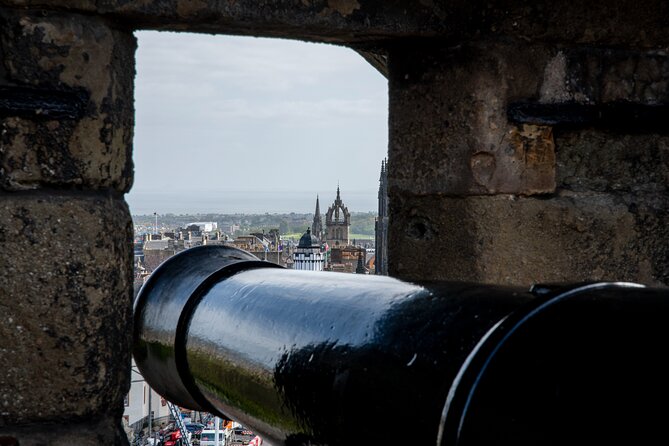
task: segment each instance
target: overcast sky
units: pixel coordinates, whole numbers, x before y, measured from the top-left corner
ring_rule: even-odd
[[[128,197],[132,213],[243,212],[312,212],[316,193],[321,195],[322,212],[332,200],[339,182],[343,199],[352,211],[375,210],[380,164],[387,153],[387,80],[356,53],[348,48],[275,39],[150,32],[138,32],[137,75],[135,86],[136,123],[134,145],[135,183]]]

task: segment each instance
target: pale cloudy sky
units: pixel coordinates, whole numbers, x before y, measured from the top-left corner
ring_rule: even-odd
[[[138,32],[137,75],[135,86],[136,123],[134,144],[135,184],[127,198],[133,213],[242,212],[312,212],[316,194],[320,194],[322,209],[333,200],[338,182],[350,210],[365,211],[375,210],[380,164],[387,153],[387,83],[385,78],[352,50],[336,46],[275,39],[149,32]]]

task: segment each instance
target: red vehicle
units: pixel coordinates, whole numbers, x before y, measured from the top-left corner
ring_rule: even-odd
[[[176,430],[169,433],[165,435],[163,442],[163,446],[181,446],[182,444],[182,436],[180,431]]]

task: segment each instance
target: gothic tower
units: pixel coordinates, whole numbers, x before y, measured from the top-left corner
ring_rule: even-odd
[[[383,159],[381,167],[380,181],[378,196],[378,216],[375,222],[375,273],[381,275],[388,275],[388,262],[387,257],[388,245],[388,168],[387,161]]]
[[[347,208],[341,199],[339,186],[338,185],[336,198],[333,204],[328,209],[326,213],[326,234],[325,239],[329,246],[333,248],[342,248],[349,245],[350,214]]]
[[[319,203],[319,198],[317,194],[316,206],[313,220],[311,229],[311,233],[321,241],[323,237],[323,227],[322,220],[320,212]]]

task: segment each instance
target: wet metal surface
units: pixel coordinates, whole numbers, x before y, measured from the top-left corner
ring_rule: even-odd
[[[494,444],[558,446],[568,444],[654,444],[666,435],[667,410],[664,403],[669,397],[669,368],[665,356],[669,339],[669,293],[667,289],[651,289],[628,284],[603,284],[599,283],[568,289],[542,286],[539,291],[543,295],[522,311],[511,315],[475,349],[453,384],[442,420],[439,446],[467,446]]]
[[[380,444],[397,442],[396,431],[387,427],[405,417],[412,422],[412,438],[418,443],[435,441],[441,413],[450,384],[470,351],[493,325],[523,303],[533,299],[532,294],[513,289],[448,283],[410,284],[392,278],[260,268],[227,274],[222,270],[215,274],[222,278],[192,292],[196,281],[207,275],[197,271],[199,253],[193,253],[193,259],[184,254],[173,266],[181,262],[190,273],[180,273],[179,278],[164,273],[157,277],[154,287],[183,297],[155,296],[148,283],[138,297],[152,303],[151,309],[136,305],[137,322],[156,329],[135,332],[142,351],[166,353],[166,364],[174,362],[183,341],[188,365],[179,369],[183,382],[176,387],[189,390],[191,379],[197,387],[192,398],[179,393],[177,403],[188,406],[195,398],[198,406],[211,406],[251,428],[274,444],[350,444],[351,425],[359,438],[374,437]],[[172,371],[165,377],[158,359],[139,359],[135,357],[145,377],[156,389],[173,387],[177,378]],[[181,306],[192,307],[192,315],[182,330],[169,329],[177,324],[174,313]],[[167,284],[173,280],[184,280],[190,284],[186,289]],[[174,300],[169,308],[157,304],[164,299]],[[190,291],[194,296],[188,306],[182,301]],[[242,270],[246,262],[239,262],[233,266]],[[149,334],[153,337],[149,344],[143,339]]]
[[[143,373],[149,373],[156,378],[151,387],[158,392],[172,401],[196,409],[203,409],[199,402],[195,401],[184,383],[178,370],[185,362],[178,357],[183,355],[177,348],[183,344],[177,343],[177,327],[183,323],[189,299],[210,276],[225,266],[229,266],[241,261],[253,262],[258,260],[255,256],[240,250],[222,247],[205,246],[172,257],[162,264],[151,276],[140,292],[135,302],[134,338],[135,342],[133,353],[138,366]]]
[[[655,398],[669,399],[668,368],[661,360],[669,339],[669,295],[666,290],[648,289],[635,284],[543,285],[530,291],[477,284],[428,282],[414,285],[388,277],[287,270],[246,258],[243,252],[230,248],[211,247],[186,251],[141,291],[136,308],[136,359],[147,381],[159,391],[168,389],[178,404],[188,407],[203,407],[241,422],[273,445],[347,445],[368,442],[390,445],[407,444],[472,445],[488,444],[547,445],[565,444],[581,428],[592,444],[599,435],[613,441],[617,435],[629,439],[646,416],[651,423],[648,429],[658,435],[659,417],[650,408]],[[616,428],[601,432],[614,419]],[[219,257],[218,268],[209,259]],[[623,424],[626,418],[636,424]]]

